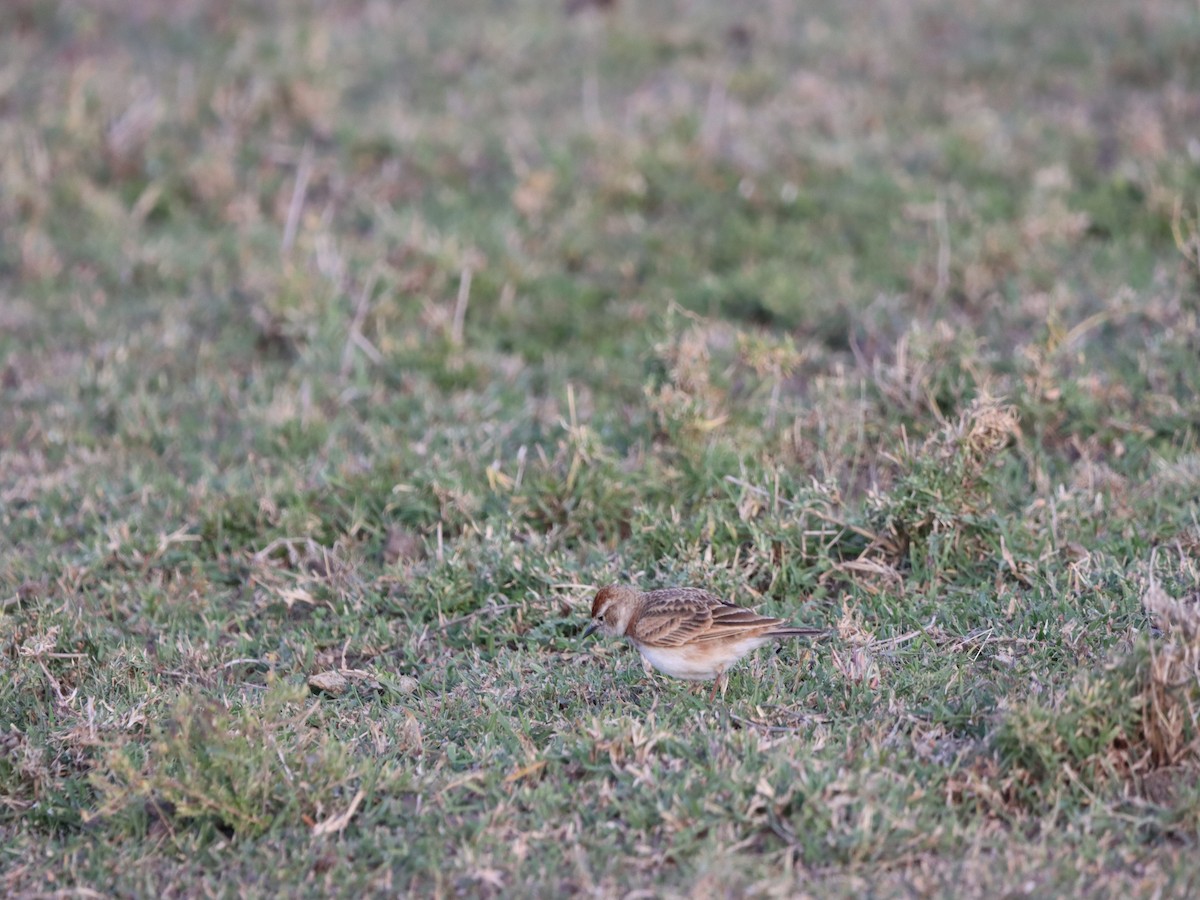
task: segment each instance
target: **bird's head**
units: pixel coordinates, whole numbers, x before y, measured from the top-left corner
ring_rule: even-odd
[[[610,585],[600,589],[592,602],[591,621],[583,635],[584,638],[597,631],[610,636],[624,636],[642,600],[642,593],[635,588],[619,585]]]

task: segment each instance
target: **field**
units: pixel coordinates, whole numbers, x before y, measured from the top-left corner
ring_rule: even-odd
[[[1183,896],[1200,890],[1200,10],[1194,0],[786,2],[515,0],[273,0],[19,0],[0,7],[0,892],[6,896],[361,896]],[[725,698],[643,670],[624,642],[580,638],[596,587],[697,585],[831,635],[762,650],[733,670]]]

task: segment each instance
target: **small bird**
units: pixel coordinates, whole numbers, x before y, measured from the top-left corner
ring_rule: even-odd
[[[630,586],[610,585],[598,590],[592,605],[591,622],[583,634],[584,639],[596,631],[607,635],[627,637],[649,665],[670,676],[697,681],[716,679],[711,697],[715,699],[718,686],[724,696],[726,670],[744,655],[775,639],[824,634],[822,629],[790,626],[781,619],[759,615],[750,609],[733,604],[705,590],[696,588],[673,588],[644,592]]]

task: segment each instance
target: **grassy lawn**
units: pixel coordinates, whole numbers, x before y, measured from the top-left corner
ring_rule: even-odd
[[[381,895],[638,896],[1181,896],[1200,887],[1200,7],[1192,0],[765,2],[630,0],[568,14],[560,0],[330,0],[323,2],[24,0],[0,8],[0,892],[7,896]],[[760,651],[733,670],[725,700],[643,669],[627,644],[579,639],[596,587],[618,580],[647,588],[696,584],[832,636]]]

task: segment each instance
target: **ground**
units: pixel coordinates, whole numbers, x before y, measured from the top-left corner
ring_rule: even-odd
[[[1200,9],[1194,2],[915,0],[841,2],[345,0],[292,3],[23,0],[0,9],[0,883],[5,895],[514,895],[1184,895],[1197,889],[1200,534]],[[652,673],[619,641],[579,641],[595,588],[617,580],[647,588],[696,584],[831,636],[762,650],[733,670],[725,699]]]

